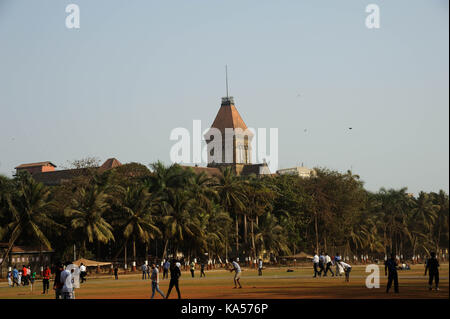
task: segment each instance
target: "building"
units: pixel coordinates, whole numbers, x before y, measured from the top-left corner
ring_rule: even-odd
[[[17,166],[16,169],[17,173],[23,171],[27,171],[31,174],[35,181],[42,183],[45,185],[50,186],[60,185],[66,182],[70,181],[74,178],[81,176],[87,176],[92,173],[92,170],[95,170],[101,173],[105,171],[122,165],[118,160],[114,158],[110,158],[105,161],[101,166],[97,167],[81,168],[61,170],[55,170],[56,166],[49,161],[43,162],[24,164]]]
[[[46,265],[51,266],[52,260],[52,255],[55,251],[42,248],[42,250],[37,247],[13,246],[10,252],[8,257],[1,265],[0,270],[0,274],[2,278],[6,277],[6,273],[11,266],[12,269],[15,265],[18,269],[25,265],[31,265],[31,269],[36,270],[37,274],[41,273],[40,272],[40,267]],[[0,263],[2,262],[1,258],[2,258],[4,254],[8,247],[8,243],[0,243]]]
[[[313,177],[317,175],[316,171],[313,169],[308,168],[303,166],[299,166],[297,167],[289,168],[277,170],[276,174],[281,175],[293,175],[305,178]]]
[[[26,171],[33,175],[33,174],[38,173],[51,172],[55,171],[56,165],[48,161],[44,162],[32,163],[26,164],[22,164],[16,167],[15,166],[16,172],[17,175],[21,172]]]
[[[270,171],[266,163],[252,164],[251,159],[252,150],[251,143],[254,135],[248,128],[239,113],[234,102],[234,97],[222,97],[222,102],[219,110],[210,128],[204,136],[207,144],[208,168],[231,167],[236,175],[249,175],[253,174],[260,175],[270,174]]]

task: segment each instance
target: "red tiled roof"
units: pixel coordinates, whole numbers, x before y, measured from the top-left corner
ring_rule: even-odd
[[[51,165],[54,167],[56,167],[56,165],[55,165],[49,161],[44,161],[46,162],[38,162],[34,163],[22,164],[14,168],[17,169],[24,168],[37,167]]]
[[[18,246],[13,246],[11,250],[12,253],[33,253],[40,252],[40,251],[39,247]],[[8,247],[8,243],[0,243],[0,249],[7,249]],[[50,250],[46,248],[43,247],[42,250],[43,253],[48,252],[53,252],[53,250],[51,248]]]
[[[189,168],[193,169],[194,173],[199,174],[203,172],[207,174],[208,176],[212,177],[216,177],[221,175],[221,172],[219,168],[207,167],[192,166],[188,166],[182,165],[182,167],[186,169]]]
[[[103,171],[111,169],[117,167],[122,166],[122,163],[120,162],[115,158],[109,158],[111,159],[107,159],[99,168],[100,171]]]
[[[228,101],[222,103],[220,108],[212,125],[211,124],[211,128],[216,128],[220,130],[224,137],[225,132],[225,128],[230,128],[234,129],[239,128],[244,131],[248,129],[245,123],[236,108],[233,102]],[[253,135],[250,131],[248,135]]]

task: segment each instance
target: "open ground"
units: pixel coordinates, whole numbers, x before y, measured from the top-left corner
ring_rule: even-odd
[[[449,269],[448,264],[443,264],[440,270],[440,291],[429,291],[427,282],[428,278],[424,276],[424,265],[414,265],[411,270],[399,271],[400,293],[395,295],[393,291],[386,295],[385,290],[387,279],[384,275],[384,266],[380,266],[380,288],[367,289],[365,284],[366,278],[365,266],[355,265],[351,271],[350,282],[346,283],[343,277],[330,277],[312,278],[312,267],[301,267],[291,268],[295,272],[287,272],[287,268],[269,268],[264,270],[262,277],[258,276],[256,270],[244,268],[241,276],[242,289],[233,289],[233,273],[225,270],[214,270],[206,272],[206,277],[200,278],[197,270],[194,279],[189,272],[183,272],[180,281],[181,294],[183,299],[206,299],[213,298],[217,299],[234,298],[250,299],[263,298],[281,299],[314,298],[366,299],[393,298],[406,298],[410,299],[435,298],[449,298]],[[142,280],[139,273],[120,275],[118,280],[114,280],[113,276],[89,276],[87,282],[83,283],[80,288],[75,291],[76,299],[148,299],[151,295],[151,287],[150,280]],[[42,282],[38,281],[34,284],[33,291],[28,287],[20,287],[10,288],[4,280],[0,285],[0,299],[54,299],[54,294],[50,287],[49,295],[42,295]],[[160,280],[160,288],[165,294],[168,289],[169,279]],[[172,290],[170,299],[177,298],[176,290]],[[160,295],[156,293],[155,298],[161,299]]]

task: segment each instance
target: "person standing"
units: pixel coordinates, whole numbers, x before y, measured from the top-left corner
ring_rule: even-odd
[[[12,277],[12,273],[9,269],[7,273],[8,286],[11,287],[12,287],[13,282]]]
[[[339,262],[341,266],[344,270],[345,274],[345,281],[348,282],[349,282],[349,278],[352,267],[349,264],[342,261]]]
[[[174,286],[175,286],[178,295],[178,299],[181,299],[181,295],[179,287],[179,279],[181,275],[181,269],[180,271],[181,264],[175,262],[177,261],[173,260],[170,267],[170,279],[169,288],[166,297],[166,299],[168,299],[171,291]]]
[[[426,276],[428,270],[429,276],[429,282],[428,280],[429,288],[430,292],[432,289],[433,279],[435,283],[435,290],[438,291],[439,289],[438,285],[439,283],[439,269],[440,265],[439,262],[436,257],[436,253],[435,252],[431,252],[430,257],[426,262],[425,272],[424,276]]]
[[[23,286],[24,286],[28,285],[27,278],[27,267],[24,265],[23,264],[22,271],[20,280],[19,284],[21,282]]]
[[[43,274],[43,290],[42,294],[44,294],[48,293],[49,288],[49,284],[51,272],[49,267],[46,264]]]
[[[31,274],[30,281],[31,285],[35,285],[34,284],[36,277],[36,271],[29,269],[29,270]]]
[[[321,276],[325,269],[325,257],[323,252],[322,251],[319,257],[319,276]]]
[[[14,285],[19,286],[20,284],[18,280],[19,280],[19,272],[16,267],[15,265],[12,272],[13,285],[11,286],[14,287]]]
[[[258,276],[262,276],[263,264],[263,262],[261,258],[258,260]]]
[[[62,295],[62,299],[73,299],[73,278],[72,273],[68,270],[66,269],[61,272],[60,277],[60,281],[63,285],[62,290],[61,288]],[[68,262],[66,262],[66,267],[72,263]]]
[[[114,271],[115,280],[118,280],[118,266],[116,265],[115,264]]]
[[[163,265],[163,279],[169,278],[168,277],[168,275],[170,266],[170,262],[167,260],[166,260]]]
[[[26,276],[28,284],[30,284],[31,283],[32,285],[31,279],[32,274],[31,271],[31,267],[29,264],[27,267],[27,276]]]
[[[53,288],[55,291],[55,299],[61,299],[62,297],[62,289],[63,285],[61,281],[61,272],[63,271],[63,267],[61,263],[58,263],[55,270],[55,275]]]
[[[150,279],[152,280],[152,294],[151,299],[153,299],[156,291],[164,298],[165,298],[165,296],[161,290],[159,288],[159,271],[155,264],[152,264],[151,269],[151,275]]]
[[[80,274],[81,282],[79,283],[82,283],[86,281],[87,271],[86,266],[82,263],[81,262],[79,269],[80,267]]]
[[[206,277],[206,275],[204,271],[205,269],[205,262],[203,261],[202,260],[200,268],[201,272],[200,275],[200,279],[202,276]]]
[[[241,272],[241,268],[237,261],[236,260],[238,259],[236,259],[232,261],[232,264],[233,268],[229,271],[231,272],[235,271],[234,282],[235,286],[234,289],[237,288],[237,283],[239,286],[239,288],[243,288],[242,287],[240,283]]]
[[[398,262],[395,254],[391,254],[391,258],[386,261],[385,264],[385,273],[386,277],[388,275],[388,281],[386,291],[387,294],[392,286],[392,282],[394,282],[394,287],[395,293],[399,293],[398,272],[397,274]]]
[[[324,277],[327,276],[327,272],[330,271],[332,275],[333,278],[334,276],[334,274],[331,268],[332,264],[331,258],[328,254],[328,253],[325,254],[325,258],[326,268],[324,273]]]
[[[341,267],[340,264],[341,259],[342,259],[339,253],[336,253],[335,258],[334,256],[334,261],[336,269],[335,272],[337,277],[338,275],[341,276],[342,276],[341,272],[339,268]]]
[[[150,266],[148,264],[147,266],[147,278],[150,279],[151,279],[151,272],[152,270]],[[159,266],[157,266],[158,270],[159,273]],[[155,265],[156,267],[156,264]]]
[[[147,278],[147,266],[145,263],[141,266],[142,274],[142,280],[148,279]]]
[[[19,287],[22,283],[23,285],[22,280],[22,271],[19,271],[18,276],[18,285]]]
[[[190,270],[192,278],[194,278],[195,264],[193,260],[190,264]]]
[[[316,278],[318,274],[320,277],[320,272],[318,271],[319,267],[319,257],[316,252],[313,258],[313,264],[314,272],[314,276],[312,277]]]

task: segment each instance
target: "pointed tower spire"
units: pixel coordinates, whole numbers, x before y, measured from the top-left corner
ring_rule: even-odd
[[[226,81],[226,97],[223,97],[222,99],[222,103],[229,104],[234,104],[234,100],[232,96],[229,96],[229,92],[228,75],[228,69],[227,65],[225,65]]]
[[[229,97],[228,88],[228,79],[227,64],[225,67],[226,71],[225,69],[226,73],[226,95],[227,99]]]

